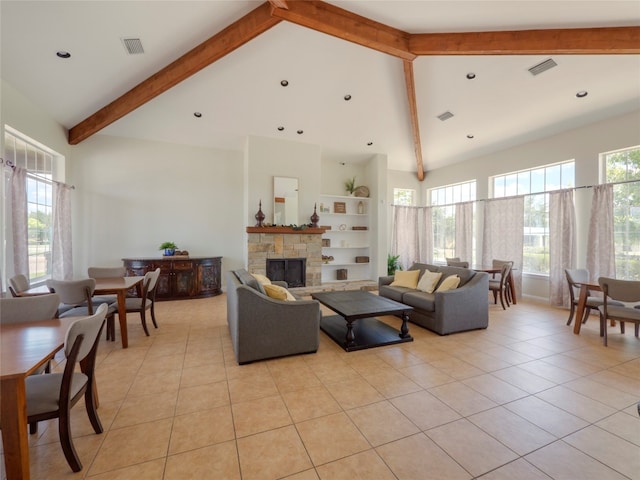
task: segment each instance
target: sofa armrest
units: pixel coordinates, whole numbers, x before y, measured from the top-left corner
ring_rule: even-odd
[[[488,324],[488,273],[478,272],[466,284],[459,288],[443,292],[435,292],[434,297],[435,303],[436,321],[443,334],[455,331],[466,330],[477,328],[486,328]]]
[[[381,276],[380,278],[379,276],[378,284],[379,288],[381,286],[390,285],[394,280],[394,276]]]
[[[271,281],[271,284],[283,287],[284,288],[288,288],[288,286],[287,282],[283,281],[280,281],[275,280]]]

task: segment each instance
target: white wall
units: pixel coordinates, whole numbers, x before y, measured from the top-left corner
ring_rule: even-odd
[[[488,199],[489,180],[493,176],[553,163],[574,159],[576,168],[576,186],[599,184],[599,155],[605,152],[640,145],[640,110],[631,113],[613,118],[495,153],[427,172],[423,183],[413,181],[403,172],[389,172],[388,193],[388,202],[393,201],[393,187],[418,188],[422,206],[426,203],[426,189],[472,180],[477,181],[477,199]],[[591,196],[591,189],[580,189],[575,191],[577,222],[577,251],[578,267],[584,267],[586,263],[586,241],[590,216]],[[523,280],[523,294],[546,298],[548,294],[548,283],[546,277],[525,276]],[[481,238],[477,238],[478,252],[481,248]]]
[[[74,275],[83,276],[89,266],[121,265],[121,258],[134,256],[155,257],[160,255],[158,247],[163,241],[173,241],[182,249],[187,249],[192,256],[222,256],[223,270],[244,266],[243,254],[244,246],[238,242],[238,234],[245,226],[243,211],[243,164],[242,153],[101,135],[95,135],[73,148],[68,170],[68,180],[76,185],[73,207]]]

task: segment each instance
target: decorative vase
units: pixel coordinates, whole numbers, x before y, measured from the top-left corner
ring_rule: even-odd
[[[260,199],[259,205],[259,209],[255,216],[256,221],[257,219],[256,227],[261,227],[263,226],[263,222],[265,218],[265,216],[261,209],[261,201]]]
[[[311,223],[311,227],[314,228],[318,228],[318,225],[319,217],[316,212],[316,204],[314,204],[314,210],[312,216],[310,217]]]
[[[167,256],[173,256],[175,253],[175,249],[170,248],[166,248],[165,250],[164,248],[164,255]]]

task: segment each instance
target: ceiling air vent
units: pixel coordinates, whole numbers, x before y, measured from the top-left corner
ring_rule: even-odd
[[[538,75],[558,65],[553,59],[550,58],[528,69],[529,72],[534,76]]]
[[[123,38],[122,41],[129,55],[139,54],[143,54],[144,50],[141,42],[139,38]]]
[[[437,118],[443,121],[447,120],[453,117],[454,115],[449,111],[447,111],[437,116]]]

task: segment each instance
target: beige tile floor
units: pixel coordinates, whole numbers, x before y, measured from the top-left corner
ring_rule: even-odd
[[[136,316],[129,318],[130,348],[123,350],[118,343],[100,343],[97,379],[101,404],[99,411],[105,430],[100,436],[93,433],[81,402],[73,411],[73,428],[76,446],[85,468],[73,475],[59,447],[56,421],[44,422],[30,440],[32,479],[84,478],[99,480],[132,479],[352,480],[421,479],[640,479],[640,419],[635,408],[640,396],[640,344],[628,326],[626,336],[610,326],[609,347],[601,346],[596,317],[592,317],[577,337],[565,323],[568,311],[525,300],[505,311],[491,305],[489,329],[440,337],[416,326],[410,326],[415,342],[349,353],[343,351],[322,333],[318,353],[237,366],[226,324],[226,296],[208,299],[158,303],[159,328],[145,338]],[[388,323],[399,326],[397,318],[383,317]]]

